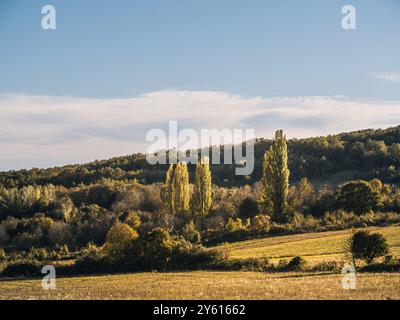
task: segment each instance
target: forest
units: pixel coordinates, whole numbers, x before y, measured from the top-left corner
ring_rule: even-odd
[[[328,136],[303,139],[288,139],[288,165],[291,173],[290,178],[291,183],[300,181],[302,177],[307,177],[311,181],[315,180],[320,184],[335,184],[350,180],[361,179],[369,180],[376,178],[388,183],[400,183],[400,126],[381,130],[365,130]],[[0,185],[7,188],[50,184],[58,186],[73,187],[82,184],[86,185],[101,183],[105,180],[122,181],[131,181],[136,180],[144,185],[159,182],[164,182],[167,165],[148,165],[144,154],[134,154],[129,156],[119,157],[107,160],[96,161],[81,165],[70,165],[62,167],[0,172]],[[255,183],[261,179],[262,173],[262,164],[264,152],[271,144],[273,140],[263,139],[255,139],[255,170],[251,176],[235,176],[235,165],[217,165],[211,166],[213,184],[226,187],[238,187]],[[188,168],[191,182],[194,178],[195,167],[191,165]]]

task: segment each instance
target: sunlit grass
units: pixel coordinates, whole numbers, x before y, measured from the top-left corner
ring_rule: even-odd
[[[346,290],[341,287],[341,274],[293,273],[281,273],[271,274],[260,272],[191,272],[187,273],[147,273],[91,277],[62,278],[57,280],[57,290],[42,290],[41,279],[0,282],[0,299],[181,299],[185,300],[190,299],[389,299],[400,299],[400,274],[360,274],[357,278],[357,288],[353,290]]]
[[[351,234],[352,230],[343,230],[343,231],[311,233],[274,237],[245,241],[219,246],[219,248],[226,249],[229,253],[230,258],[235,259],[239,259],[268,257],[274,262],[283,259],[288,259],[299,255],[306,259],[309,263],[316,263],[328,260],[342,260],[345,256],[344,244]],[[373,232],[378,232],[384,235],[389,242],[391,254],[396,255],[400,255],[400,226],[390,226],[392,227],[372,228],[368,228]]]

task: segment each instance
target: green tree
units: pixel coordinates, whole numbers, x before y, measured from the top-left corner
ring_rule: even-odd
[[[189,187],[189,177],[186,163],[178,163],[175,170],[172,185],[173,185],[172,190],[172,195],[173,213],[187,212],[189,209],[190,192]]]
[[[174,166],[175,165],[171,164],[168,170],[166,175],[165,186],[165,201],[168,212],[172,214],[174,213],[174,205],[173,190]]]
[[[146,234],[142,241],[143,256],[145,265],[148,268],[162,269],[163,271],[168,266],[174,246],[174,242],[168,230],[161,228],[156,228],[147,234]]]
[[[252,218],[258,215],[259,213],[259,209],[257,201],[251,197],[245,197],[240,204],[239,209],[239,214],[242,219]]]
[[[380,202],[380,197],[379,192],[375,189],[366,181],[360,180],[352,181],[345,184],[341,187],[339,195],[337,199],[338,204],[342,209],[355,212],[353,213],[361,214],[374,209],[379,206]]]
[[[265,152],[264,156],[262,185],[262,190],[260,200],[260,205],[261,211],[265,212],[272,211],[272,218],[277,222],[287,222],[287,200],[289,185],[289,179],[288,158],[286,138],[282,130],[278,130],[275,134],[275,138],[269,150]]]
[[[199,213],[203,215],[207,214],[211,206],[212,200],[212,181],[210,168],[207,160],[201,160],[196,166],[195,180],[192,199],[192,210],[197,213]]]
[[[368,263],[371,263],[376,258],[386,255],[389,251],[389,247],[385,238],[381,234],[377,233],[371,234],[367,231],[358,231],[351,236],[346,245],[346,249],[351,255],[354,261],[357,259],[364,260]]]

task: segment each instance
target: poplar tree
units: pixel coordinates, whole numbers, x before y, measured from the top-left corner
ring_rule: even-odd
[[[271,211],[273,220],[277,222],[286,222],[287,220],[286,210],[287,206],[287,199],[289,187],[289,171],[287,163],[288,159],[286,137],[281,129],[275,133],[275,138],[269,150],[265,152],[264,156],[262,186],[262,191],[260,199],[260,209],[265,212],[267,211]]]
[[[209,166],[208,159],[204,159],[196,164],[195,180],[192,199],[192,211],[199,213],[206,216],[211,206],[212,198],[212,183],[211,172]]]
[[[174,166],[175,165],[171,164],[168,170],[166,175],[165,186],[165,199],[166,207],[169,213],[172,214],[174,213],[174,208],[173,189],[174,167]]]
[[[189,176],[186,163],[179,162],[175,168],[172,186],[173,211],[173,213],[185,212],[189,210],[189,196],[190,198],[189,191]]]

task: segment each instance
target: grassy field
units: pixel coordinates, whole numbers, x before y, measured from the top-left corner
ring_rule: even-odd
[[[341,299],[400,299],[400,274],[360,274],[357,279],[357,288],[353,290],[344,290],[341,285],[341,274],[322,274],[312,273],[300,274],[296,273],[280,274],[270,274],[259,272],[190,272],[188,273],[147,273],[90,277],[63,278],[57,280],[57,290],[42,290],[40,279],[32,280],[8,281],[0,282],[0,299]]]
[[[334,260],[339,261],[345,257],[344,244],[351,234],[352,230],[344,230],[342,231],[312,233],[273,237],[245,241],[219,246],[219,248],[226,249],[229,253],[229,257],[233,259],[241,259],[252,258],[269,257],[272,262],[276,262],[280,260],[286,260],[299,255],[306,259],[311,265],[324,261]],[[372,232],[379,232],[385,236],[390,246],[390,254],[400,256],[400,226],[390,226],[392,227],[372,228],[368,228]]]
[[[346,290],[342,288],[341,283],[342,276],[338,273],[317,273],[313,272],[297,273],[229,272],[209,272],[199,271],[182,273],[145,273],[88,277],[57,278],[57,290],[43,290],[41,286],[41,279],[19,280],[8,280],[0,281],[0,299],[400,299],[400,273],[363,273],[357,275],[357,288],[353,290]],[[290,258],[297,255],[302,255],[311,265],[321,261],[340,260],[344,257],[343,244],[352,231],[338,231],[332,232],[314,233],[266,238],[241,242],[220,246],[230,252],[231,258],[239,259],[268,256],[274,261]],[[398,256],[400,252],[400,225],[382,228],[370,228],[374,232],[380,232],[387,238],[391,248],[391,253]]]

